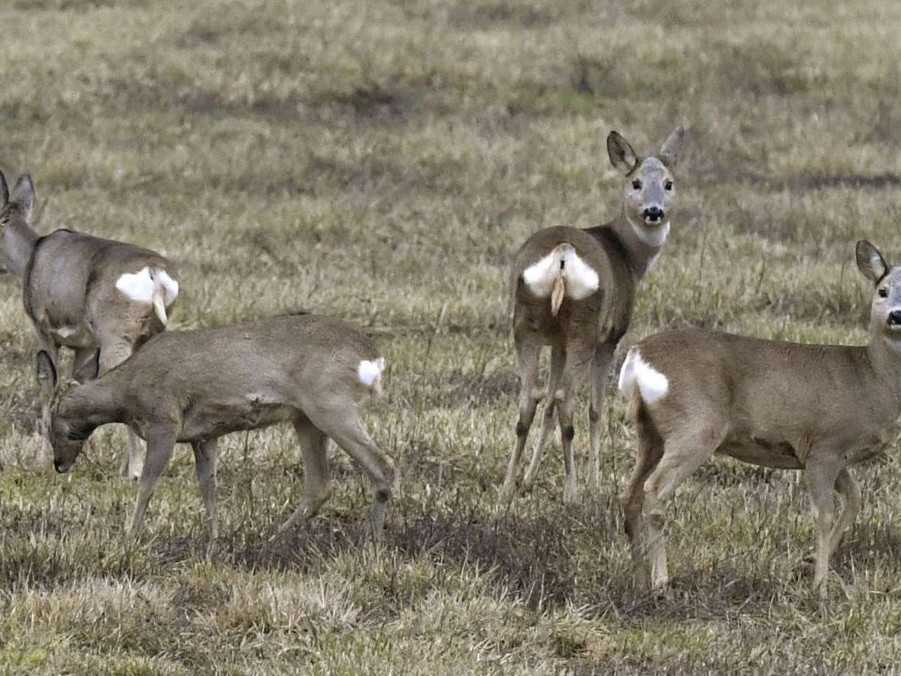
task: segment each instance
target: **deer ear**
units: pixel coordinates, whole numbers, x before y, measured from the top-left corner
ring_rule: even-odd
[[[46,384],[48,384],[55,389],[58,383],[58,376],[56,368],[49,354],[46,350],[40,350],[36,357],[36,372],[38,381],[42,387]]]
[[[859,240],[856,246],[856,260],[858,267],[862,273],[876,285],[888,272],[889,267],[881,254],[877,248],[867,240]]]
[[[639,159],[633,148],[623,136],[616,131],[611,131],[607,138],[607,143],[608,155],[612,165],[626,175],[630,174],[638,165]]]
[[[671,169],[676,166],[685,135],[685,129],[680,125],[669,135],[662,145],[658,153],[658,159]]]
[[[23,174],[17,181],[12,192],[12,201],[17,203],[22,207],[26,221],[31,221],[32,212],[35,199],[35,190],[33,181],[29,174]]]
[[[9,201],[9,190],[7,182],[4,174],[0,171],[0,200],[2,200],[2,203],[0,203],[0,207],[5,206]]]

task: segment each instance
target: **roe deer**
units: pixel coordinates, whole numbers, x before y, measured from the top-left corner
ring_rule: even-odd
[[[551,366],[542,428],[522,484],[527,488],[534,479],[557,411],[563,449],[565,475],[564,502],[571,503],[578,500],[577,474],[572,451],[575,388],[585,371],[590,371],[591,388],[590,421],[590,481],[598,486],[602,404],[607,384],[607,374],[618,343],[629,327],[637,284],[655,262],[670,233],[670,217],[676,196],[672,172],[685,134],[681,126],[672,132],[655,156],[640,158],[620,133],[613,131],[607,136],[607,150],[612,165],[626,175],[622,207],[616,219],[593,228],[555,227],[539,230],[524,243],[514,257],[511,274],[513,332],[520,379],[519,410],[515,443],[501,492],[502,502],[510,499],[515,491],[522,455],[539,400],[545,395],[536,389],[541,348],[551,345]]]
[[[218,437],[231,432],[256,429],[285,421],[293,422],[303,453],[305,492],[301,503],[279,532],[316,514],[330,493],[326,446],[328,436],[352,456],[375,484],[375,499],[369,519],[375,534],[380,535],[395,475],[393,463],[379,451],[364,427],[360,412],[361,401],[381,391],[385,363],[368,337],[344,321],[311,315],[285,316],[211,329],[182,332],[170,331],[157,335],[131,357],[95,380],[57,391],[51,413],[50,437],[57,472],[68,472],[94,428],[112,422],[126,423],[141,434],[148,446],[131,527],[132,536],[140,531],[149,499],[172,454],[176,442],[191,442],[194,452],[197,476],[206,510],[210,543],[217,535],[215,491]],[[57,375],[46,352],[39,353],[39,377],[56,387]]]
[[[73,374],[80,382],[104,373],[124,360],[145,341],[165,328],[168,308],[174,303],[179,291],[171,263],[159,254],[130,244],[98,238],[64,229],[41,237],[31,228],[35,191],[31,177],[27,173],[19,178],[10,196],[5,177],[0,172],[0,226],[3,230],[3,253],[8,270],[22,280],[24,305],[37,334],[39,346],[57,367],[59,362],[59,348],[64,346],[74,350]],[[140,474],[140,453],[138,440],[130,430],[128,459],[122,466],[123,474],[136,479]],[[41,422],[46,436],[51,392],[42,387]]]
[[[669,584],[663,530],[663,505],[681,483],[714,454],[724,454],[749,463],[773,468],[802,470],[809,489],[817,528],[814,585],[824,592],[830,556],[860,509],[860,490],[846,468],[880,450],[880,434],[888,431],[901,413],[901,267],[889,267],[877,249],[867,241],[859,241],[855,250],[858,269],[875,284],[870,316],[868,346],[828,346],[765,340],[697,329],[673,330],[648,337],[631,348],[619,376],[619,388],[631,401],[629,414],[638,434],[636,463],[623,498],[626,532],[630,540],[638,580],[657,589]],[[844,509],[836,520],[833,491],[844,497]],[[650,561],[650,581],[642,558],[645,551]]]

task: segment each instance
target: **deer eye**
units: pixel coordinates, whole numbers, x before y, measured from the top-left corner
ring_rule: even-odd
[[[642,184],[640,180],[635,178],[632,182],[632,188],[635,190],[640,190],[642,186]]]
[[[673,181],[671,180],[667,180],[664,185],[665,190],[670,192],[673,188]]]
[[[878,293],[879,297],[883,298],[887,298],[889,294],[887,288],[883,287],[878,289]]]

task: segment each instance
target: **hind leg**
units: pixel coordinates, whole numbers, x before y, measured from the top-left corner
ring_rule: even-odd
[[[568,504],[575,504],[579,502],[578,489],[577,467],[574,455],[573,442],[575,434],[573,422],[573,416],[577,391],[579,385],[583,380],[585,372],[590,369],[590,365],[592,360],[593,348],[573,349],[568,350],[561,378],[560,388],[562,392],[562,398],[558,408],[558,422],[560,430],[564,464],[564,502]]]
[[[672,496],[678,486],[712,456],[725,437],[726,427],[722,421],[708,416],[699,415],[700,422],[678,431],[665,440],[662,457],[644,484],[644,501],[647,506],[646,528],[651,569],[651,582],[654,589],[666,587],[669,582],[667,559],[665,547],[663,503]]]
[[[546,400],[541,429],[538,441],[533,450],[531,459],[523,480],[523,487],[527,489],[532,485],[537,474],[537,470],[541,463],[548,439],[554,428],[554,417],[563,395],[558,389],[565,361],[565,353],[556,346],[552,346],[551,361]]]
[[[309,417],[312,424],[333,440],[350,455],[369,477],[374,487],[374,499],[369,516],[369,525],[374,539],[379,541],[382,537],[387,503],[393,491],[396,473],[392,460],[381,452],[369,435],[362,420],[355,404],[348,405],[342,400],[331,407],[318,409],[310,413]],[[321,482],[321,476],[316,480]]]
[[[520,376],[519,415],[516,427],[516,442],[508,464],[504,482],[500,492],[501,503],[507,503],[515,493],[523,452],[533,420],[538,400],[536,393],[536,385],[538,374],[539,360],[542,344],[535,336],[528,334],[515,336],[518,367]]]
[[[295,430],[300,443],[303,457],[304,481],[304,493],[300,504],[278,531],[275,538],[291,529],[299,523],[304,522],[316,515],[331,494],[330,477],[327,456],[327,443],[328,437],[305,417],[301,416],[294,421]]]
[[[600,489],[600,450],[602,433],[603,407],[607,385],[608,373],[616,347],[615,343],[603,343],[597,347],[592,361],[591,372],[591,399],[589,411],[590,453],[588,467],[588,485],[595,490]]]
[[[644,504],[644,484],[663,456],[663,443],[650,421],[642,418],[647,414],[641,411],[636,422],[638,436],[636,462],[622,499],[625,532],[629,540],[635,575],[636,587],[650,586],[650,572],[645,563],[646,546],[644,529],[642,525],[642,512]]]

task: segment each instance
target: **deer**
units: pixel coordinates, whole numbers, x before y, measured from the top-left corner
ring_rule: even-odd
[[[205,509],[209,545],[217,538],[216,475],[219,437],[232,432],[257,429],[283,422],[292,422],[301,448],[304,466],[304,493],[300,504],[272,539],[316,515],[331,493],[326,447],[330,437],[353,458],[375,485],[375,498],[369,513],[369,524],[376,538],[380,537],[396,474],[393,462],[374,444],[361,418],[361,404],[381,394],[386,363],[369,337],[349,323],[327,317],[306,314],[283,316],[208,329],[161,332],[113,370],[85,383],[60,384],[53,360],[45,350],[38,353],[38,378],[53,388],[50,435],[56,471],[68,473],[95,428],[110,423],[125,423],[147,441],[147,452],[129,533],[135,539],[141,531],[148,502],[179,441],[192,444],[196,475]]]
[[[856,266],[873,285],[868,346],[815,345],[761,339],[693,328],[666,331],[641,340],[629,350],[619,376],[619,389],[629,402],[629,418],[637,432],[636,462],[622,498],[625,530],[630,541],[637,584],[664,591],[669,584],[664,534],[664,505],[680,484],[716,453],[768,468],[801,471],[810,496],[817,530],[813,582],[823,595],[831,556],[861,508],[861,491],[847,468],[878,453],[901,412],[901,266],[889,266],[878,249],[865,239],[856,244]],[[840,495],[845,506],[836,519],[834,493]]]
[[[685,134],[681,125],[668,136],[655,155],[640,157],[620,133],[611,130],[606,140],[609,161],[625,178],[621,207],[616,218],[602,225],[585,229],[563,226],[543,228],[532,235],[514,255],[510,275],[512,329],[520,384],[515,446],[510,457],[500,495],[503,504],[516,493],[521,461],[539,401],[546,398],[542,427],[520,487],[526,491],[534,481],[556,414],[563,448],[565,480],[563,498],[566,504],[578,503],[578,479],[573,455],[575,391],[587,373],[591,383],[589,415],[590,452],[589,467],[591,485],[599,486],[602,412],[608,374],[617,346],[629,327],[638,283],[655,264],[669,236],[676,193],[673,173]],[[546,393],[536,387],[541,353],[545,346],[551,347],[550,369]]]
[[[0,224],[3,240],[3,256],[7,269],[21,281],[25,310],[37,334],[38,352],[46,353],[57,369],[62,346],[74,351],[73,374],[76,380],[84,381],[108,371],[123,361],[151,337],[164,330],[179,291],[173,264],[160,254],[131,244],[100,238],[66,229],[59,229],[45,236],[36,234],[32,222],[36,193],[32,177],[27,173],[19,177],[11,193],[4,175],[0,171]],[[137,437],[130,430],[127,457],[121,468],[122,475],[136,479],[140,476],[142,452]],[[51,391],[42,390],[39,428],[46,439]]]

